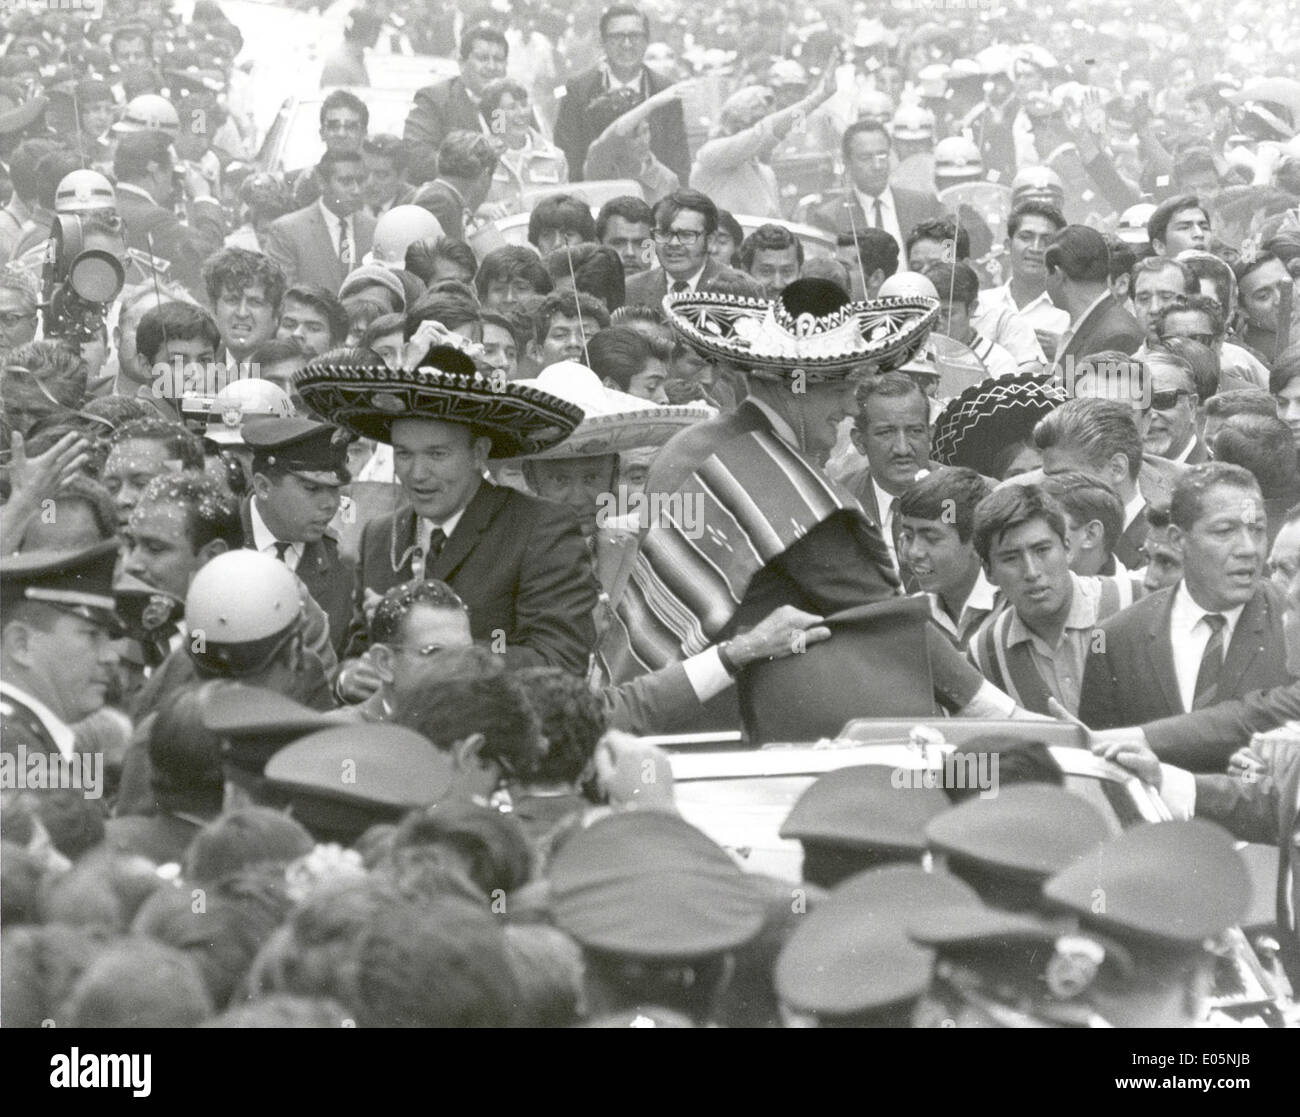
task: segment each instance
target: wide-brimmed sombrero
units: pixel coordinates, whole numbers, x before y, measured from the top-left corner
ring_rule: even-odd
[[[1030,440],[1036,422],[1066,401],[1066,393],[1041,375],[1022,373],[972,385],[950,402],[936,421],[933,430],[932,457],[943,465],[968,467],[988,476],[996,476],[996,462],[1010,444]]]
[[[584,417],[575,430],[563,443],[528,456],[535,460],[594,457],[660,446],[685,427],[714,416],[715,410],[705,405],[660,405],[605,386],[590,368],[573,361],[565,361],[548,366],[534,379],[516,382],[573,404],[582,410]]]
[[[924,297],[895,297],[853,303],[834,282],[805,278],[790,285],[773,301],[731,295],[694,292],[667,295],[663,304],[671,326],[688,345],[707,356],[728,361],[748,369],[792,377],[797,373],[817,377],[837,377],[867,363],[883,371],[893,370],[906,362],[923,342],[938,315],[938,301]]]
[[[310,363],[294,377],[294,385],[308,408],[321,418],[379,442],[390,443],[392,421],[407,418],[434,420],[472,426],[491,439],[493,459],[539,453],[564,441],[584,417],[579,407],[534,388],[480,376],[469,356],[449,346],[433,346],[415,371],[391,370],[368,354],[340,352],[325,355]]]

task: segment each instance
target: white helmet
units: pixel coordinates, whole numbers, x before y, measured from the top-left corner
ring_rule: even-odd
[[[192,580],[186,597],[185,618],[189,635],[187,645],[194,660],[210,674],[229,677],[246,675],[265,666],[288,638],[295,632],[303,610],[297,580],[284,563],[252,549],[239,549],[220,554],[204,565]]]
[[[406,204],[392,207],[378,219],[373,234],[372,249],[362,261],[366,264],[374,263],[393,269],[404,268],[406,251],[410,244],[421,240],[438,238],[445,234],[439,221],[429,210],[417,205]]]
[[[111,130],[117,134],[153,130],[166,132],[175,137],[180,131],[180,120],[175,108],[166,98],[156,94],[141,94],[127,103],[120,121],[113,125]]]
[[[936,178],[980,176],[983,172],[983,161],[979,148],[970,140],[963,136],[952,136],[939,141],[934,148],[934,173]]]
[[[895,108],[893,99],[888,93],[878,90],[865,90],[858,96],[857,105],[858,119],[874,119],[884,123],[891,122]]]
[[[1013,206],[1027,200],[1035,199],[1049,202],[1061,209],[1064,203],[1064,185],[1059,175],[1048,166],[1034,165],[1020,170],[1013,179],[1011,185]]]
[[[1120,216],[1117,228],[1117,237],[1126,243],[1145,246],[1149,243],[1147,223],[1157,207],[1154,203],[1138,203],[1125,210]]]
[[[898,272],[884,280],[877,293],[877,298],[894,297],[916,297],[920,296],[938,299],[938,291],[929,279],[917,272],[908,271]]]
[[[58,184],[55,197],[55,212],[62,214],[75,214],[116,209],[116,199],[114,187],[105,176],[92,170],[81,169],[68,173]]]
[[[895,113],[892,122],[892,135],[895,140],[912,141],[919,141],[933,138],[935,127],[935,117],[931,111],[919,105],[901,105]]]
[[[208,423],[203,437],[219,444],[242,444],[241,431],[243,422],[252,417],[292,417],[296,411],[286,391],[271,381],[257,377],[248,377],[231,381],[222,388],[213,399],[208,414]]]

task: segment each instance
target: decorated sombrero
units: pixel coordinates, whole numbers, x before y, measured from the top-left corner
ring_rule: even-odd
[[[574,432],[563,443],[529,456],[534,459],[579,458],[628,452],[640,448],[660,446],[685,427],[714,416],[714,409],[704,405],[663,406],[605,386],[591,369],[571,360],[547,366],[536,379],[517,382],[580,407],[584,416]]]
[[[666,295],[663,305],[671,326],[685,342],[700,353],[754,370],[793,376],[797,372],[820,377],[840,376],[865,363],[875,364],[882,371],[893,370],[907,361],[922,343],[938,315],[938,301],[923,296],[886,298],[852,303],[837,284],[821,279],[801,279],[790,285],[774,301],[732,295],[689,292]]]
[[[491,439],[493,459],[539,453],[564,441],[582,420],[582,409],[537,389],[481,376],[468,355],[449,346],[433,346],[415,371],[391,370],[369,354],[340,352],[323,355],[295,375],[294,385],[308,408],[322,418],[371,439],[390,444],[392,421],[405,418],[426,419],[472,426]]]
[[[995,476],[997,458],[1012,444],[1029,440],[1037,421],[1067,401],[1065,392],[1044,377],[1027,372],[997,379],[990,379],[969,387],[949,403],[936,421],[933,430],[932,457],[943,465],[968,467],[988,476]]]

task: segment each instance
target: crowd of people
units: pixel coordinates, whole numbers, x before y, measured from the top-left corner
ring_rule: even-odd
[[[1235,1022],[1206,999],[1247,922],[1274,944],[1257,960],[1281,1021],[1298,1022],[1288,982],[1300,981],[1300,324],[1292,292],[1300,255],[1300,9],[1202,2],[1152,14],[1120,3],[811,5],[377,0],[294,13],[322,35],[296,95],[319,106],[318,157],[292,167],[266,138],[265,74],[279,56],[210,0],[180,19],[164,0],[133,0],[100,22],[74,10],[15,11],[0,35],[0,860],[4,1025],[40,1027],[1200,1026]],[[992,723],[949,755],[938,781],[901,781],[884,765],[835,768],[806,783],[770,842],[798,843],[802,869],[791,881],[760,871],[683,816],[671,742],[814,743],[870,717]],[[1144,785],[1159,821],[1121,827],[1066,779],[1060,729]],[[428,56],[399,134],[371,127],[399,57]],[[962,757],[999,779],[988,795],[947,778]]]

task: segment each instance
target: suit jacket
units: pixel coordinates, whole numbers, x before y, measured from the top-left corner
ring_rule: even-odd
[[[872,226],[871,220],[864,212],[853,191],[846,190],[812,208],[807,221],[835,234],[844,233],[852,234],[855,228],[859,232]],[[944,216],[945,210],[935,195],[894,187],[890,187],[893,193],[900,229],[904,237],[917,224]],[[900,254],[904,247],[900,244]]]
[[[206,199],[191,204],[190,227],[181,224],[174,212],[130,190],[117,190],[117,210],[124,223],[126,246],[166,260],[170,265],[169,276],[181,284],[202,304],[206,304],[206,293],[201,274],[203,261],[223,246],[225,230],[220,206]]]
[[[265,247],[265,253],[284,269],[290,286],[300,283],[318,284],[336,293],[348,273],[339,257],[333,238],[316,202],[273,221],[268,231]],[[371,250],[376,221],[362,210],[352,215],[355,243],[352,247],[353,268],[359,266],[363,256]]]
[[[559,107],[554,130],[554,142],[565,152],[572,182],[581,180],[588,147],[599,136],[587,113],[588,106],[607,90],[604,69],[599,67],[571,79]],[[656,158],[676,174],[681,184],[689,181],[691,161],[683,111],[680,101],[659,108],[650,116],[650,148]],[[648,90],[647,96],[656,94],[672,83],[643,66],[643,89]]]
[[[337,538],[327,533],[320,541],[306,544],[295,572],[313,599],[324,613],[329,623],[329,640],[336,654],[341,655],[345,646],[352,612],[352,597],[355,563],[339,554]],[[246,547],[254,547],[254,537],[250,511],[251,496],[242,503],[241,511]]]
[[[1117,350],[1132,355],[1146,339],[1135,317],[1122,307],[1108,292],[1103,299],[1080,320],[1066,348],[1061,353],[1057,361],[1063,362],[1068,356],[1077,359],[1105,350]]]
[[[428,210],[438,219],[446,236],[454,240],[463,241],[465,237],[464,219],[465,211],[465,201],[458,191],[450,184],[440,179],[436,179],[421,186],[412,197],[412,204],[418,205]]]
[[[1150,746],[1164,762],[1195,771],[1212,771],[1224,769],[1233,752],[1248,744],[1253,734],[1275,728],[1287,721],[1300,718],[1300,681],[1294,681],[1266,690],[1259,691],[1194,712],[1165,718],[1141,726]]]
[[[449,132],[457,130],[480,132],[485,130],[485,123],[476,104],[471,98],[462,78],[458,76],[419,89],[415,94],[412,108],[404,123],[403,138],[414,162],[418,164],[422,157],[436,156],[438,148]]]
[[[1101,624],[1102,639],[1094,640],[1085,669],[1078,717],[1094,730],[1139,724],[1184,712],[1174,668],[1169,621],[1177,586],[1171,586],[1145,597]],[[1219,692],[1225,698],[1238,698],[1258,689],[1282,685],[1292,680],[1285,668],[1286,653],[1282,627],[1283,603],[1279,593],[1270,583],[1262,583],[1244,607],[1225,654]]]
[[[1300,926],[1294,922],[1300,901],[1300,810],[1297,805],[1300,794],[1300,747],[1289,741],[1283,746],[1275,750],[1271,769],[1267,774],[1250,781],[1228,775],[1200,775],[1196,777],[1196,816],[1219,822],[1238,839],[1278,846],[1279,855],[1277,905],[1279,939],[1282,959],[1293,981],[1300,979]]]
[[[45,754],[58,756],[60,749],[36,713],[23,703],[9,694],[0,695],[0,752],[18,756],[20,746],[25,749],[27,755]]]
[[[1126,569],[1133,570],[1140,569],[1146,565],[1146,558],[1143,549],[1145,540],[1150,529],[1150,525],[1146,515],[1146,506],[1144,506],[1131,523],[1125,528],[1116,544],[1113,552]]]
[[[871,521],[883,531],[883,520],[868,465],[848,471],[841,479],[840,483],[856,497]],[[902,580],[904,588],[909,594],[920,592],[922,587],[899,556],[898,572]],[[896,553],[898,549],[898,530],[901,525],[900,518],[896,513],[893,526],[893,540]],[[927,462],[927,468],[932,470],[939,465],[934,462]]]
[[[625,288],[625,305],[644,306],[661,309],[664,297],[667,295],[670,283],[667,273],[660,266],[627,277]],[[706,261],[698,286],[702,287],[715,277],[724,269],[710,255]]]
[[[596,640],[592,615],[598,596],[596,577],[577,520],[569,509],[512,489],[483,481],[436,559],[426,565],[425,577],[446,581],[469,606],[471,631],[475,641],[497,643],[504,633],[506,665],[510,668],[545,665],[556,666],[576,674],[586,674]],[[391,555],[403,556],[415,541],[417,517],[408,503],[392,514],[369,522],[363,530],[354,593],[353,617],[347,650],[349,656],[361,655],[369,643],[364,603],[366,589],[380,594],[413,578],[409,556],[395,572]]]

